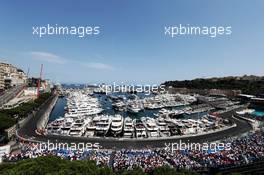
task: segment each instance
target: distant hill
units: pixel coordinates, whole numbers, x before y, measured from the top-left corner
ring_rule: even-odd
[[[203,78],[199,78],[191,80],[175,81],[167,81],[163,84],[168,87],[170,86],[178,88],[200,89],[223,89],[240,90],[243,92],[241,93],[251,94],[253,95],[264,94],[264,76],[246,75],[242,76],[233,76],[223,77]]]

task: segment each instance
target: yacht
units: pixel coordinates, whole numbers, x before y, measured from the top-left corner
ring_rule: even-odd
[[[161,117],[158,117],[156,120],[157,125],[159,129],[160,135],[162,137],[169,137],[171,135],[170,130],[170,129],[167,122],[166,123],[165,118]]]
[[[141,119],[143,124],[145,127],[147,131],[149,137],[157,137],[159,136],[157,124],[156,125],[155,119],[148,117],[142,117]]]
[[[124,137],[128,138],[132,138],[134,137],[134,133],[135,129],[134,126],[135,128],[133,120],[129,117],[126,117],[124,121]]]
[[[138,99],[134,99],[136,100],[129,100],[127,104],[127,111],[131,113],[137,113],[143,110],[144,108],[142,102]]]
[[[165,118],[165,122],[167,123],[169,130],[171,134],[170,134],[171,136],[175,135],[179,135],[181,134],[180,129],[185,126],[179,121],[177,119]]]
[[[69,134],[70,136],[77,137],[81,137],[83,135],[83,131],[82,128],[74,126],[70,129]]]
[[[136,119],[132,122],[134,122],[135,128],[135,134],[136,138],[147,138],[147,136],[146,129],[141,120],[137,119]]]
[[[174,110],[170,110],[163,108],[160,110],[159,110],[158,114],[155,115],[158,116],[168,116],[172,118],[180,118],[184,116],[182,115],[186,112],[182,110],[178,110],[172,109]]]
[[[144,107],[148,109],[158,109],[166,107],[173,107],[185,105],[189,104],[192,100],[190,100],[195,98],[188,96],[190,95],[184,95],[186,96],[179,94],[158,94],[153,97],[148,97],[143,100]]]
[[[91,120],[91,122],[89,122],[86,128],[86,131],[85,136],[87,137],[91,137],[95,135],[96,125],[96,120]]]
[[[170,135],[172,136],[181,134],[181,132],[179,132],[179,130],[176,124],[172,123],[169,123],[168,126],[171,134]]]
[[[112,118],[111,129],[111,133],[115,136],[116,136],[122,132],[123,130],[124,121],[123,117],[119,114],[117,114]]]
[[[126,108],[126,104],[122,101],[116,101],[118,102],[114,102],[112,105],[113,109],[117,111],[124,111]]]
[[[97,123],[96,121],[96,129],[95,131],[96,135],[101,135],[105,136],[108,132],[110,128],[112,120],[111,122],[111,116],[106,115],[102,115],[101,117],[100,115],[100,119]]]
[[[86,130],[86,127],[90,121],[91,120],[87,118],[85,119],[76,119],[73,124],[69,132],[69,135],[72,136],[76,137],[80,137],[84,135]]]
[[[103,110],[99,101],[96,97],[92,97],[91,95],[87,95],[87,94],[81,91],[72,91],[74,92],[70,93],[69,97],[67,97],[67,103],[65,117],[76,117],[76,118],[84,116],[89,116],[101,113]]]
[[[185,120],[181,120],[182,124],[184,125],[181,129],[182,134],[186,135],[191,134],[195,134],[195,130],[193,126],[194,123],[190,120],[188,119],[183,119]]]
[[[86,137],[91,137],[95,135],[96,133],[96,126],[99,121],[100,123],[101,118],[102,117],[97,115],[95,116],[94,116],[89,124],[87,125],[86,130],[86,135],[85,133]]]
[[[57,119],[53,121],[47,125],[47,131],[49,134],[53,134],[57,135],[61,134],[61,127],[64,121],[64,119],[62,118],[58,118],[60,119]]]
[[[141,111],[142,110],[144,110],[137,104],[135,104],[131,103],[133,104],[128,104],[127,109],[128,112],[133,113],[137,113]]]
[[[61,134],[64,135],[68,136],[69,134],[69,132],[73,124],[74,120],[71,118],[65,118],[64,122],[61,128]]]

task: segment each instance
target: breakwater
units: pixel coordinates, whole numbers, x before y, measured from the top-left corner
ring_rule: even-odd
[[[47,124],[49,120],[50,113],[51,113],[58,99],[58,95],[54,95],[52,99],[50,101],[46,107],[45,111],[43,112],[38,121],[36,126],[37,128],[37,132],[42,133],[42,131],[44,131]]]

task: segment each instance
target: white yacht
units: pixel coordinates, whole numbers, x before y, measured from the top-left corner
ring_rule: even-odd
[[[169,130],[172,136],[173,135],[179,135],[181,134],[180,129],[184,127],[185,125],[180,121],[182,120],[176,119],[172,119],[168,117],[164,119],[167,124],[168,124]]]
[[[57,119],[48,124],[46,128],[47,128],[48,135],[49,134],[53,134],[57,135],[61,134],[61,128],[64,121],[64,119],[62,118],[58,118],[60,119]]]
[[[136,119],[132,122],[134,122],[135,128],[135,134],[137,138],[147,138],[147,134],[146,129],[141,120]]]
[[[156,125],[155,119],[148,117],[142,117],[141,119],[143,124],[145,127],[147,131],[149,137],[157,137],[159,136],[157,124]]]
[[[174,107],[179,106],[186,105],[190,103],[191,103],[196,100],[196,98],[192,96],[188,95],[174,94],[157,94],[157,95],[150,97],[148,97],[144,98],[143,103],[145,108],[152,109],[157,109],[167,107]]]
[[[113,102],[112,106],[114,110],[120,111],[124,111],[126,108],[126,104],[122,101],[116,101],[118,102]]]
[[[103,110],[99,101],[96,97],[93,97],[84,93],[85,92],[77,91],[73,91],[67,99],[67,108],[66,106],[67,112],[65,113],[65,117],[76,117],[76,118],[84,116],[88,116],[98,114],[102,112]]]
[[[61,134],[63,135],[67,135],[68,137],[69,133],[69,132],[72,126],[74,121],[73,118],[65,118],[64,122],[61,128]]]
[[[96,121],[96,129],[95,131],[97,135],[103,135],[105,136],[108,132],[110,128],[111,124],[112,121],[111,116],[106,115],[102,115],[101,114],[100,119],[97,123]]]
[[[91,120],[88,124],[86,128],[86,131],[85,136],[87,137],[91,137],[95,135],[96,125],[96,120]]]
[[[123,117],[119,114],[116,114],[112,119],[111,127],[111,131],[114,136],[116,136],[122,132],[123,130],[124,121]]]
[[[144,109],[143,105],[140,100],[132,100],[128,101],[127,107],[127,111],[131,113],[137,113],[143,110]]]
[[[167,122],[166,123],[165,118],[161,117],[158,117],[156,120],[157,125],[159,129],[160,135],[161,137],[165,137],[163,136],[169,137],[171,135],[170,130],[170,129]]]
[[[174,110],[170,110],[163,108],[160,110],[159,110],[158,114],[154,115],[157,116],[168,116],[172,118],[180,118],[182,117],[182,113],[183,114],[186,112],[182,110],[178,110],[172,109]]]
[[[143,109],[138,106],[133,104],[131,104],[127,106],[127,111],[133,113],[137,113],[141,111]]]
[[[96,127],[97,123],[101,121],[101,116],[96,115],[96,116],[93,117],[91,121],[87,126],[86,128],[86,132],[85,136],[87,137],[91,137],[95,135],[96,133]]]
[[[124,120],[124,137],[128,138],[132,138],[134,137],[134,133],[135,129],[134,126],[135,128],[133,120],[129,117],[126,117]]]
[[[76,119],[73,124],[69,132],[69,135],[72,136],[76,137],[80,137],[84,135],[86,130],[86,127],[90,121],[91,120],[87,118],[85,119]]]

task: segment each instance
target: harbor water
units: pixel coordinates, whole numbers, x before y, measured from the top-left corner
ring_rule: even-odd
[[[144,109],[144,110],[137,113],[130,113],[126,111],[117,111],[113,109],[112,108],[112,103],[108,96],[104,94],[93,94],[93,96],[97,97],[99,100],[104,110],[102,113],[103,114],[113,115],[116,114],[120,114],[124,117],[130,116],[128,117],[140,119],[142,117],[155,117],[154,115],[156,112],[157,114],[160,109]],[[53,121],[56,119],[64,116],[66,104],[67,104],[67,101],[65,97],[61,98],[59,98],[53,110],[50,115],[49,122]],[[202,117],[202,116],[207,114],[207,112],[201,112],[203,113],[189,114],[191,115],[183,114],[182,113],[182,118],[192,118],[196,119]],[[178,110],[182,109],[187,106],[179,106],[175,107],[170,107],[165,109],[178,109]],[[146,95],[142,93],[138,93],[137,96],[140,98],[144,98]],[[130,94],[125,94],[125,96],[128,96]]]

